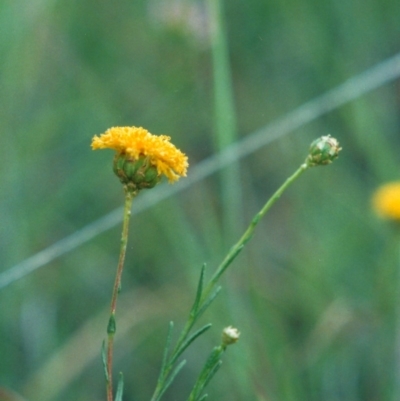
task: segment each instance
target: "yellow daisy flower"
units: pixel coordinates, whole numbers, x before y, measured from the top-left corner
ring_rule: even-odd
[[[117,153],[116,158],[121,155],[126,156],[134,160],[138,160],[141,158],[145,158],[149,161],[150,165],[156,168],[158,176],[165,175],[168,179],[170,183],[177,181],[182,176],[186,176],[188,165],[188,160],[187,156],[174,146],[170,141],[170,137],[163,135],[153,135],[145,129],[141,127],[114,127],[109,129],[102,135],[93,137],[91,146],[93,150],[109,148],[114,149]]]
[[[375,211],[378,215],[384,218],[395,220],[400,220],[400,181],[388,183],[378,188],[375,192],[372,199],[372,204]]]

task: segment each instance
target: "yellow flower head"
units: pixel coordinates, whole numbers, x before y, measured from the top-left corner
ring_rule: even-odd
[[[400,221],[400,181],[388,183],[378,188],[374,194],[372,200],[373,207],[376,213],[380,216],[384,218]]]
[[[113,149],[117,152],[117,156],[123,155],[131,158],[136,161],[142,158],[146,158],[152,166],[156,168],[158,176],[165,175],[168,179],[170,183],[177,181],[182,176],[186,176],[188,165],[188,160],[187,156],[174,146],[170,141],[170,137],[163,135],[156,136],[151,134],[145,129],[141,127],[114,127],[109,129],[102,135],[93,137],[91,146],[93,150],[108,148]]]

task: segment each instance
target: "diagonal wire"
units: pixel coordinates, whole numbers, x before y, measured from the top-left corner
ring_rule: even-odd
[[[335,88],[301,106],[226,148],[222,151],[206,159],[193,168],[189,177],[173,186],[162,185],[142,195],[135,203],[132,209],[133,214],[139,213],[151,207],[161,201],[189,187],[195,183],[209,176],[224,167],[250,154],[276,140],[291,133],[302,126],[343,105],[375,89],[400,77],[400,53],[391,58],[387,59],[373,67],[351,78]],[[78,230],[48,247],[17,264],[0,274],[0,289],[5,287],[61,256],[91,240],[98,235],[114,227],[122,221],[122,208],[117,208],[108,214]]]

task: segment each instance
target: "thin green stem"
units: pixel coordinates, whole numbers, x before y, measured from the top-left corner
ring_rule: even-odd
[[[214,288],[220,277],[240,252],[246,243],[250,240],[257,225],[262,218],[266,213],[280,197],[287,188],[305,171],[309,168],[308,164],[304,163],[293,173],[271,197],[259,212],[255,215],[247,229],[235,245],[230,250],[216,270],[205,289],[203,293],[199,309],[206,302],[208,297]]]
[[[158,401],[165,390],[169,375],[177,359],[181,354],[185,347],[185,343],[191,330],[201,313],[209,306],[210,294],[216,291],[216,285],[220,277],[240,252],[243,247],[250,239],[257,225],[261,219],[279,198],[288,187],[305,171],[309,168],[308,164],[304,163],[294,172],[270,198],[259,212],[254,217],[246,230],[239,240],[230,250],[216,270],[206,287],[202,290],[202,284],[200,288],[201,296],[200,300],[196,299],[185,325],[168,360],[162,370],[153,395],[150,401]]]
[[[107,343],[107,358],[106,362],[107,376],[106,391],[107,389],[107,401],[113,401],[113,390],[112,373],[113,351],[114,337],[116,329],[115,320],[115,315],[118,295],[121,287],[121,280],[125,258],[128,238],[129,224],[132,204],[135,193],[126,188],[125,189],[125,199],[123,219],[123,223],[120,252],[116,275],[112,293],[110,312],[110,316],[107,331],[108,338]]]

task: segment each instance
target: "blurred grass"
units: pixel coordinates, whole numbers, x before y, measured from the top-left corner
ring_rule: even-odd
[[[220,151],[226,148],[238,139],[237,126],[232,81],[232,74],[230,66],[229,51],[226,28],[224,8],[222,0],[209,0],[207,3],[207,9],[210,44],[212,57],[213,73],[214,102],[215,106],[215,122],[216,152]],[[240,215],[242,200],[242,193],[240,189],[240,169],[239,164],[235,162],[227,168],[222,169],[220,173],[221,201],[221,211],[223,223],[223,237],[226,244],[231,244],[240,234],[239,229],[241,221]]]
[[[310,140],[329,133],[338,138],[344,149],[340,159],[330,168],[310,170],[278,203],[257,230],[256,235],[223,280],[223,294],[203,320],[214,322],[213,330],[188,353],[188,367],[164,399],[185,399],[208,350],[218,342],[221,328],[232,323],[242,331],[241,341],[227,352],[223,367],[209,388],[210,399],[305,400],[398,400],[398,326],[398,239],[394,228],[377,220],[370,210],[369,197],[376,185],[399,177],[399,83],[393,82],[325,116],[239,162],[243,209],[239,220],[247,222],[282,181],[303,161]],[[171,134],[174,143],[189,155],[192,167],[215,151],[213,109],[215,88],[205,3],[193,1],[121,1],[117,3],[7,0],[0,4],[0,118],[2,130],[0,152],[1,224],[0,258],[2,271],[98,218],[122,204],[122,191],[111,171],[111,152],[92,154],[89,145],[91,137],[114,125],[143,125],[155,134]],[[224,4],[238,133],[242,137],[399,51],[400,5],[393,1],[378,2],[340,1],[233,1]],[[119,227],[115,228],[1,291],[0,382],[31,400],[104,399],[104,385],[100,360],[77,351],[62,353],[86,328],[96,330],[95,320],[108,306],[119,244]],[[116,371],[125,371],[127,400],[149,398],[156,380],[169,319],[178,327],[184,322],[185,306],[190,302],[201,264],[206,261],[210,273],[228,249],[224,241],[220,179],[214,175],[172,199],[166,200],[133,218],[122,294],[141,298],[136,305],[141,308],[140,324],[117,341]],[[121,324],[137,326],[139,316],[128,308],[121,313]],[[65,388],[59,380],[78,371]],[[100,350],[101,340],[94,338],[91,348]],[[43,385],[33,381],[44,372]]]

